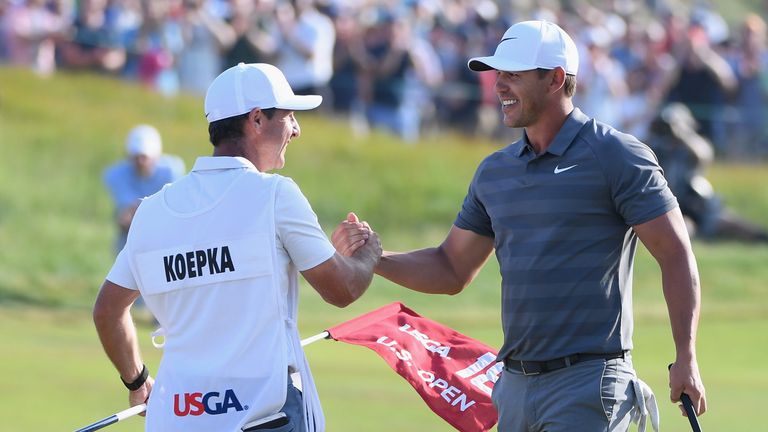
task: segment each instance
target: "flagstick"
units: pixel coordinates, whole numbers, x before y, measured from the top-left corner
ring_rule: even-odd
[[[79,429],[74,432],[92,432],[103,428],[135,415],[140,414],[146,411],[147,405],[145,404],[139,404],[100,420],[83,428]],[[323,332],[305,339],[301,340],[301,346],[303,347],[319,340],[326,339],[330,336],[329,331],[323,331]]]
[[[141,413],[146,410],[146,404],[140,404],[112,415],[83,428],[79,429],[74,432],[90,432],[98,430],[127,418]]]
[[[301,342],[301,346],[303,347],[310,344],[322,339],[326,339],[329,338],[330,334],[328,331],[324,331],[320,333],[302,340]]]

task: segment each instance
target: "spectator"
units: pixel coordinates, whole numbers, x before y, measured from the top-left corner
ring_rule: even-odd
[[[127,48],[132,40],[134,40],[145,18],[141,3],[144,0],[108,0],[106,10],[106,20],[109,26],[117,35],[119,45]],[[168,0],[162,0],[157,3],[167,3]]]
[[[230,0],[231,14],[229,21],[236,35],[234,44],[224,54],[224,64],[226,68],[239,64],[240,62],[251,63],[273,62],[277,54],[279,36],[277,26],[274,19],[275,9],[275,0]]]
[[[166,184],[174,181],[184,174],[185,169],[184,162],[177,156],[162,154],[162,144],[159,132],[153,127],[149,125],[138,125],[131,130],[127,136],[125,143],[126,158],[108,167],[104,174],[104,182],[108,189],[115,206],[115,218],[118,229],[118,235],[115,244],[115,249],[118,253],[124,246],[127,234],[135,212],[142,198],[152,195],[159,190]]]
[[[433,51],[425,50],[425,43],[411,34],[408,22],[397,18],[388,10],[380,9],[377,22],[368,29],[365,36],[367,60],[365,73],[367,88],[363,92],[368,122],[374,127],[382,127],[396,134],[406,141],[413,142],[418,138],[421,122],[421,112],[413,106],[423,101],[421,92],[427,87],[436,85],[442,78],[442,70],[439,64],[439,60]]]
[[[366,55],[363,43],[363,28],[354,15],[355,11],[349,8],[339,7],[333,11],[332,19],[336,36],[333,52],[333,75],[329,82],[329,86],[332,96],[332,109],[336,113],[351,115],[360,102],[359,74],[365,68]]]
[[[442,84],[444,79],[442,66],[438,55],[434,47],[422,36],[413,31],[410,20],[399,21],[397,31],[403,34],[403,38],[407,41],[408,51],[411,61],[411,65],[406,71],[404,86],[404,102],[402,108],[402,114],[404,131],[401,136],[405,141],[414,142],[419,139],[424,124],[431,124],[436,116],[435,101],[435,90]]]
[[[328,94],[327,86],[333,73],[332,64],[335,35],[334,27],[330,18],[317,10],[313,0],[291,0],[278,6],[276,17],[280,31],[281,41],[277,60],[278,66],[284,73],[290,84],[295,90],[296,94],[319,94],[324,95]]]
[[[179,55],[178,62],[181,90],[203,96],[208,86],[221,71],[223,67],[223,52],[234,44],[236,36],[234,31],[230,25],[206,9],[204,0],[183,0],[183,10],[181,14],[180,22],[184,41],[184,48]]]
[[[664,30],[660,23],[653,18],[649,18],[642,24],[644,31],[635,50],[636,61],[632,61],[627,71],[627,85],[629,93],[627,98],[620,108],[622,124],[627,132],[643,140],[647,135],[650,122],[657,114],[668,92],[673,80],[676,61],[664,48]]]
[[[7,31],[8,24],[6,16],[12,8],[13,4],[10,4],[9,0],[0,0],[0,65],[5,64],[8,60],[8,29]]]
[[[144,18],[134,38],[130,43],[129,68],[128,74],[135,74],[142,83],[168,96],[177,94],[179,88],[179,75],[176,66],[176,61],[184,46],[181,28],[177,21],[170,19],[170,5],[168,1],[141,0],[141,4]]]
[[[713,162],[714,154],[712,146],[705,138],[697,133],[696,122],[688,108],[682,103],[674,103],[665,107],[652,122],[648,142],[656,154],[672,192],[677,198],[691,236],[695,235],[707,240],[733,240],[749,242],[768,242],[768,231],[746,220],[727,209],[718,195],[714,193],[713,187],[704,175],[705,169]]]
[[[605,29],[597,26],[591,26],[584,33],[584,42],[586,49],[582,56],[582,67],[584,71],[579,78],[579,86],[582,91],[581,96],[577,95],[574,99],[582,108],[585,113],[600,121],[610,124],[619,124],[621,107],[628,92],[626,81],[625,71],[621,63],[612,57],[609,51],[613,36]]]
[[[441,86],[435,97],[435,103],[439,108],[437,112],[437,117],[441,124],[448,124],[466,133],[476,133],[481,98],[480,93],[480,75],[469,70],[466,66],[466,59],[470,56],[469,52],[473,36],[472,32],[455,32],[438,25],[432,34],[433,44],[440,58],[445,75],[445,84]],[[498,116],[497,110],[494,102],[494,114]]]
[[[126,61],[126,50],[121,44],[120,35],[116,29],[110,25],[107,19],[106,8],[107,0],[81,0],[78,4],[77,11],[70,37],[59,46],[63,66],[74,69],[87,69],[101,72],[120,73]]]
[[[757,156],[768,156],[768,140],[766,136],[766,102],[768,98],[768,49],[766,49],[766,23],[761,17],[755,14],[748,14],[741,26],[740,38],[731,59],[731,64],[735,72],[738,83],[738,91],[734,102],[738,115],[738,120],[730,130],[731,144],[730,155],[748,159]]]
[[[6,34],[6,46],[8,59],[11,64],[31,66],[33,70],[42,75],[49,75],[55,71],[55,41],[62,36],[68,23],[63,16],[52,11],[47,8],[44,0],[28,0],[27,2],[9,6],[1,18]]]
[[[688,30],[688,38],[683,40],[675,56],[678,60],[676,75],[666,101],[670,102],[682,102],[688,107],[699,125],[701,134],[713,144],[717,153],[725,155],[727,143],[724,118],[727,99],[732,96],[737,87],[736,78],[730,66],[722,56],[714,50],[705,29],[700,24],[692,23]]]

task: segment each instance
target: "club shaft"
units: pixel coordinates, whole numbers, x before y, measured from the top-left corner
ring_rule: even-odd
[[[682,393],[681,397],[681,401],[686,412],[689,421],[692,428],[693,432],[702,432],[690,397],[686,393]]]

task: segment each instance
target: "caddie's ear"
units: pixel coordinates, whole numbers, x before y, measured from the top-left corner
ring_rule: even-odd
[[[259,108],[254,108],[249,112],[248,117],[248,121],[254,128],[259,129],[261,126],[263,119],[263,111]]]

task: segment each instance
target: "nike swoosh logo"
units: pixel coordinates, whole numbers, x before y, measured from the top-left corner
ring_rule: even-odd
[[[559,165],[555,167],[554,172],[554,174],[558,174],[569,170],[578,166],[578,164],[575,164],[570,166],[562,168],[563,169],[559,168]]]
[[[517,39],[519,37],[506,37],[508,38],[503,38],[499,43],[503,42],[507,40]]]

